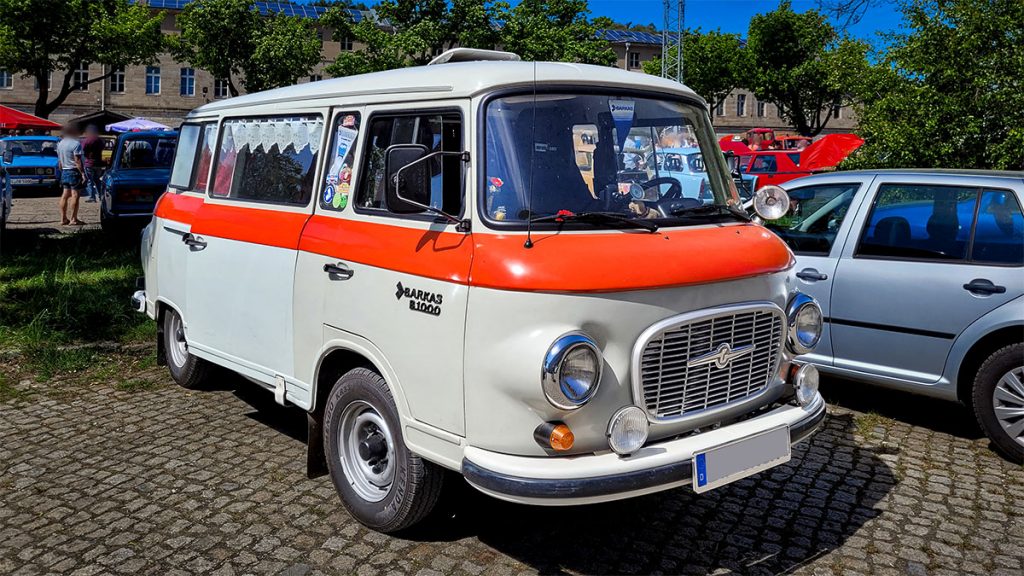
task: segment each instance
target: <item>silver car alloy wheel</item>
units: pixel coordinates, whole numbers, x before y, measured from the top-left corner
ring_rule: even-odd
[[[188,357],[188,348],[184,332],[183,324],[180,315],[176,314],[172,315],[170,326],[171,337],[169,343],[169,350],[172,362],[179,368],[184,366]]]
[[[396,467],[395,443],[388,425],[377,409],[367,402],[360,400],[349,404],[343,411],[339,428],[338,444],[341,448],[341,463],[346,480],[361,498],[369,502],[379,502],[387,496],[394,480]]]
[[[1024,447],[1024,365],[1013,369],[1004,374],[998,381],[993,391],[993,406],[996,418],[1003,430],[1016,442]]]

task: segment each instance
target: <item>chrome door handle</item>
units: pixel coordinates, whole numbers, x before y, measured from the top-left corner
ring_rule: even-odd
[[[797,277],[803,280],[808,281],[823,281],[828,279],[827,274],[820,273],[820,272],[813,268],[805,268],[796,274]]]
[[[182,241],[193,251],[197,251],[205,249],[207,246],[207,242],[201,238],[190,233],[187,233],[182,236]]]
[[[347,280],[354,275],[354,271],[343,263],[340,262],[336,264],[327,263],[323,266],[323,270],[333,279]]]
[[[964,289],[972,293],[977,294],[989,295],[996,294],[1002,294],[1006,292],[1005,286],[996,285],[987,279],[973,279],[971,282],[963,285]]]

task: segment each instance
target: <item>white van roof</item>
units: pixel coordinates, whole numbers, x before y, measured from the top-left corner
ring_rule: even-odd
[[[194,110],[193,115],[233,108],[330,98],[382,95],[403,95],[402,100],[427,100],[469,97],[501,87],[528,86],[534,81],[535,63],[510,61],[477,61],[473,62],[457,62],[407,68],[300,84],[241,96],[204,105]],[[679,83],[659,77],[610,67],[568,63],[537,62],[536,67],[537,84],[556,84],[589,85],[648,90],[690,97],[703,102],[693,91]]]

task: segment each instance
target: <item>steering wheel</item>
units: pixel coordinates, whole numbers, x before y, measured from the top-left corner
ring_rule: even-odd
[[[677,199],[682,197],[682,186],[678,180],[672,177],[659,177],[640,184],[645,190],[657,186],[660,194],[660,186],[664,184],[670,185],[669,189],[665,194],[661,196],[661,200],[672,199]]]

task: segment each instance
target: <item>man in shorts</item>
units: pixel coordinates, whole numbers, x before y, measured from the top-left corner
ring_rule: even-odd
[[[80,225],[85,224],[78,219],[79,198],[80,192],[84,189],[86,180],[84,168],[82,161],[82,147],[78,139],[78,129],[69,123],[61,131],[62,138],[57,146],[57,153],[59,161],[62,195],[59,203],[62,225]],[[70,219],[67,214],[69,206],[71,214]]]

